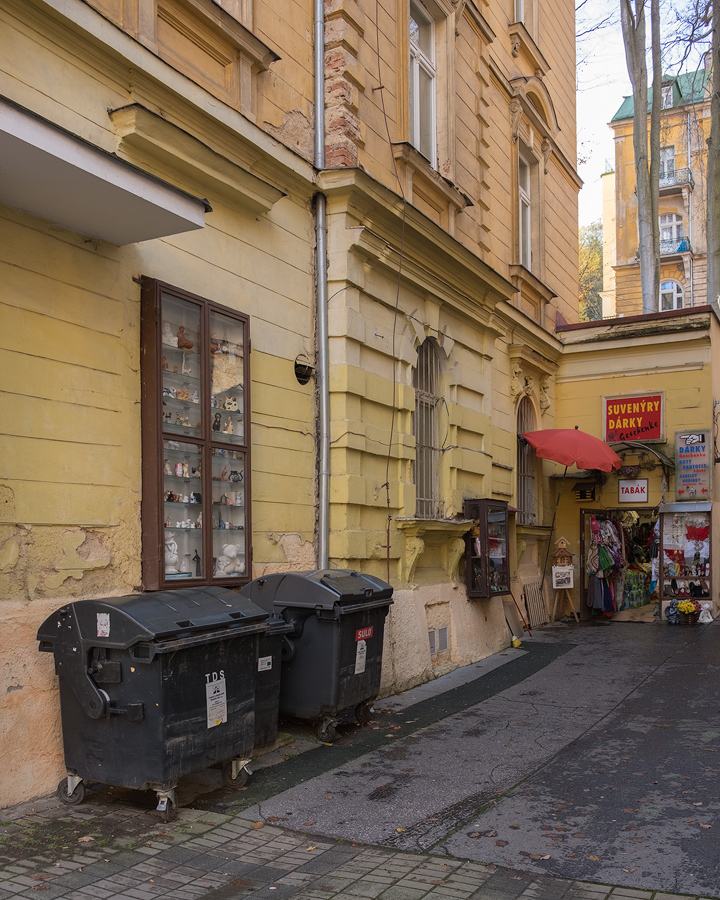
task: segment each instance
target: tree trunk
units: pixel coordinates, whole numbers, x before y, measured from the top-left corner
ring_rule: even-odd
[[[720,165],[718,161],[720,150],[720,2],[714,2],[712,12],[712,29],[711,48],[712,70],[711,121],[707,158],[707,184],[706,229],[707,251],[707,304],[717,304],[720,291]]]
[[[633,90],[633,142],[636,178],[639,248],[643,313],[657,312],[659,299],[659,220],[658,216],[659,172],[659,139],[661,88],[659,33],[659,0],[651,0],[653,52],[653,95],[651,117],[650,140],[648,140],[648,80],[646,58],[645,0],[635,0],[635,10],[631,0],[621,0],[621,21],[628,72]]]

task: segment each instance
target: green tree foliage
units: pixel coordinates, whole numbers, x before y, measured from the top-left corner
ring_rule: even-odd
[[[589,321],[602,319],[602,301],[600,295],[603,285],[603,238],[602,221],[599,219],[589,225],[580,228],[579,271],[579,312],[581,321]]]

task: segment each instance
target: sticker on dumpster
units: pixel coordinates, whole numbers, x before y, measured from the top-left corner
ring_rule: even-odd
[[[374,626],[364,627],[366,628],[357,629],[355,637],[356,642],[362,640],[367,639],[373,636],[373,632]]]
[[[367,651],[367,645],[365,640],[359,640],[357,644],[355,666],[355,674],[361,674],[365,672]]]
[[[110,635],[110,613],[96,613],[97,625],[97,638],[108,638]]]
[[[206,679],[207,723],[208,729],[227,722],[227,704],[226,683],[223,669],[218,672],[213,672],[205,675]]]
[[[266,656],[258,659],[258,672],[267,671],[272,669],[272,656]]]

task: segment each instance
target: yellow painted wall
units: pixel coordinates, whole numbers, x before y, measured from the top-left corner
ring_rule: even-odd
[[[123,595],[141,588],[140,286],[134,279],[151,276],[250,315],[251,340],[254,546],[257,572],[314,562],[315,493],[314,385],[299,386],[293,372],[296,355],[313,352],[313,305],[312,218],[307,205],[312,187],[312,169],[277,144],[276,183],[287,194],[265,215],[241,206],[237,193],[225,191],[204,171],[163,159],[130,158],[136,164],[197,196],[207,196],[213,208],[203,230],[122,247],[77,235],[22,212],[0,206],[0,276],[2,280],[0,364],[4,373],[0,402],[6,433],[0,469],[0,598],[2,677],[0,681],[0,752],[14,778],[1,781],[0,806],[53,790],[63,772],[56,686],[51,654],[38,654],[35,634],[43,619],[69,599]],[[134,101],[154,110],[161,103],[164,120],[219,149],[231,137],[230,124],[215,114],[217,103],[194,104],[174,88],[172,69],[165,84],[133,67],[117,48],[109,48],[28,6],[8,4],[3,8],[0,41],[5,94],[97,145],[113,151],[119,146],[108,111]]]

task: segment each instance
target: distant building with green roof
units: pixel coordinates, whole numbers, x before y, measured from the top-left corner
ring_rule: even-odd
[[[710,68],[703,68],[676,76],[663,76],[662,83],[660,154],[660,188],[659,205],[661,285],[657,309],[660,313],[706,304],[705,175],[710,118]],[[625,97],[610,123],[615,141],[615,171],[603,175],[605,195],[615,201],[605,203],[603,216],[605,272],[602,296],[604,316],[625,316],[641,314],[643,310],[638,249],[637,199],[633,141],[633,97]],[[648,115],[652,104],[652,89],[648,94]]]

